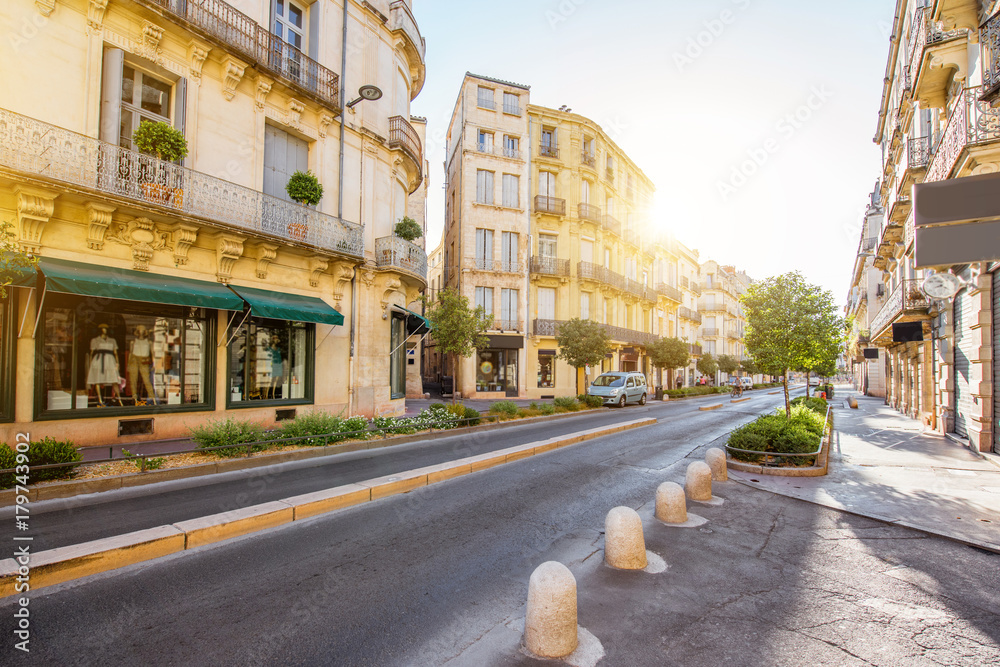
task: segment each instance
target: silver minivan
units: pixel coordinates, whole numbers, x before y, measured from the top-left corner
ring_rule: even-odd
[[[642,373],[634,372],[607,372],[596,378],[588,388],[587,394],[602,398],[605,405],[616,405],[623,407],[630,402],[646,405],[648,390],[645,377]]]

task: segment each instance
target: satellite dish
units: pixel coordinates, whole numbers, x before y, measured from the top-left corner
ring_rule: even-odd
[[[934,299],[949,299],[955,296],[962,287],[962,282],[958,277],[950,273],[935,273],[924,280],[922,287],[923,292]]]
[[[372,101],[380,99],[383,94],[379,87],[372,85],[364,85],[359,88],[359,95],[366,100]]]

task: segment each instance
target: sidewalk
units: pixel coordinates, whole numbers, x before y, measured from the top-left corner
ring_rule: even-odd
[[[937,434],[924,432],[921,422],[906,417],[884,405],[881,398],[866,397],[846,386],[839,386],[835,394],[835,431],[828,476],[812,478],[774,477],[731,471],[731,478],[751,486],[798,499],[946,537],[1000,553],[1000,467],[967,448]],[[856,411],[845,406],[849,395],[858,399],[859,407]]]

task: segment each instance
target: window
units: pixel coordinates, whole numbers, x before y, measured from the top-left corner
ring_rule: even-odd
[[[539,257],[554,259],[557,257],[557,236],[550,234],[539,234]]]
[[[555,157],[559,156],[556,142],[556,130],[549,128],[543,128],[541,134],[540,155],[544,156]]]
[[[492,287],[485,287],[477,286],[475,289],[475,307],[483,309],[486,315],[490,316],[494,314],[493,289]]]
[[[555,320],[555,288],[550,288],[538,287],[538,318],[545,320]]]
[[[209,365],[214,346],[213,328],[214,312],[210,316],[202,309],[118,301],[96,312],[86,299],[51,293],[46,302],[41,339],[42,371],[38,376],[42,412],[76,413],[105,409],[149,411],[177,405],[212,406],[214,395]]]
[[[606,203],[606,211],[609,216],[613,216],[615,212],[615,202],[612,197],[608,197]]]
[[[519,176],[510,174],[503,174],[502,181],[502,203],[504,207],[513,208],[520,208],[519,195]]]
[[[505,330],[519,330],[519,290],[505,288],[501,290],[501,318],[500,329]]]
[[[587,292],[582,292],[580,296],[580,319],[590,319],[590,310],[591,294]]]
[[[405,319],[399,314],[394,312],[391,319],[390,330],[390,399],[396,399],[405,397],[406,391],[406,371],[405,358],[406,354],[405,343],[407,337],[405,323]]]
[[[556,193],[555,180],[556,182],[555,174],[543,171],[539,173],[539,188],[538,195],[544,197],[555,197]]]
[[[610,270],[611,266],[611,252],[610,248],[605,248],[604,255],[604,268]]]
[[[476,372],[477,391],[505,391],[510,395],[516,395],[517,389],[517,363],[518,351],[513,349],[478,350]]]
[[[478,135],[478,142],[477,147],[480,152],[492,154],[493,153],[494,139],[493,133],[482,130],[479,130]]]
[[[627,196],[630,201],[634,199],[635,192],[634,191],[634,184],[633,177],[630,173],[627,177]]]
[[[493,260],[494,254],[493,250],[494,240],[494,234],[493,230],[483,229],[476,229],[476,243],[475,250],[476,268],[482,270],[493,270]]]
[[[477,170],[477,203],[492,205],[494,202],[494,172],[485,170]]]
[[[586,239],[581,239],[581,261],[592,263],[593,259],[594,246],[593,241]]]
[[[509,114],[520,115],[519,95],[505,92],[503,94],[503,112]]]
[[[270,125],[265,125],[264,162],[264,170],[263,189],[264,193],[278,198],[291,201],[285,189],[291,176],[297,171],[308,171],[308,144],[304,141]],[[279,231],[284,235],[285,230],[265,230],[269,231]]]
[[[537,376],[537,386],[540,388],[555,388],[554,373],[555,367],[555,351],[539,351],[538,357]]]
[[[581,161],[582,163],[594,168],[596,164],[594,140],[593,138],[584,136],[582,144]]]
[[[580,202],[584,204],[590,204],[590,183],[584,179],[581,183],[581,191]]]
[[[302,52],[304,52],[305,19],[306,11],[303,6],[291,0],[276,0],[274,12],[274,21],[273,31],[275,35],[295,49],[283,48],[282,44],[277,44],[270,50],[271,65],[284,75],[298,82],[309,72],[302,62]]]
[[[504,135],[504,156],[511,158],[520,158],[519,143],[519,138],[508,135]]]
[[[172,85],[152,75],[126,64],[122,68],[119,143],[121,147],[137,150],[132,141],[133,132],[143,120],[170,124],[170,101]]]
[[[477,105],[482,108],[493,110],[495,109],[494,94],[494,89],[478,86]]]
[[[312,394],[312,358],[314,325],[290,321],[251,318],[237,329],[229,346],[229,404],[235,407],[252,405],[256,401],[308,402]]]
[[[501,243],[501,271],[518,273],[520,272],[519,259],[519,234],[514,232],[502,232]]]

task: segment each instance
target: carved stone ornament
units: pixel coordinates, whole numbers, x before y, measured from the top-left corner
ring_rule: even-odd
[[[162,228],[151,220],[147,218],[136,218],[126,223],[116,223],[107,239],[125,245],[130,246],[132,250],[133,266],[134,270],[148,271],[150,262],[155,251],[170,249],[170,232]]]
[[[369,267],[365,267],[361,272],[361,279],[364,284],[369,288],[373,287],[375,280],[375,271]]]
[[[15,190],[17,197],[16,210],[19,244],[23,252],[30,254],[37,254],[41,246],[41,237],[46,224],[54,212],[54,200],[59,193],[43,189],[24,186],[16,186]]]
[[[288,99],[288,110],[286,124],[294,129],[299,130],[301,129],[301,116],[305,109],[304,105],[300,102],[294,99]]]
[[[95,32],[100,32],[102,29],[104,17],[108,2],[108,0],[89,0],[88,11],[88,29]]]
[[[151,61],[162,64],[164,60],[161,51],[160,44],[163,34],[163,28],[147,21],[143,24],[141,40],[135,50],[137,54]]]
[[[256,81],[255,96],[255,105],[258,110],[263,111],[265,108],[266,99],[272,88],[273,84],[273,80],[259,74]]]
[[[228,284],[232,277],[232,271],[237,259],[242,256],[245,238],[233,235],[225,234],[220,234],[217,241],[217,260],[218,264],[217,273],[217,280],[222,283]]]
[[[47,17],[51,14],[54,9],[56,4],[55,0],[35,0],[35,4],[37,9],[43,16]]]
[[[326,271],[329,265],[329,259],[321,256],[316,255],[309,259],[309,267],[310,275],[309,280],[310,286],[315,287],[319,286],[320,275]]]
[[[385,313],[391,299],[394,294],[400,294],[405,300],[405,294],[400,290],[401,284],[399,278],[391,277],[385,281],[383,295],[381,299],[381,305],[384,313]]]
[[[324,113],[319,116],[319,136],[324,139],[328,133],[328,129],[334,120],[333,116],[329,114]]]
[[[197,239],[199,228],[195,226],[179,223],[173,227],[174,254],[173,254],[175,265],[179,266],[188,264],[188,254],[190,249]]]
[[[212,48],[196,40],[190,43],[188,51],[189,63],[189,70],[191,77],[195,82],[200,83],[201,81],[203,66]]]
[[[256,269],[256,275],[258,279],[264,280],[267,278],[267,274],[270,263],[275,260],[278,247],[276,244],[261,243],[256,246],[255,256],[257,260]]]
[[[334,289],[333,296],[335,301],[335,305],[339,310],[345,292],[350,286],[351,281],[355,274],[355,270],[353,265],[341,262],[335,263],[333,272],[334,276]]]
[[[231,101],[236,95],[236,89],[243,77],[246,65],[240,61],[230,57],[226,59],[223,65],[224,71],[223,93],[227,101]]]
[[[115,208],[113,207],[91,202],[85,204],[88,211],[89,224],[88,237],[88,248],[95,250],[102,250],[104,246],[106,233],[112,221],[112,214]]]

